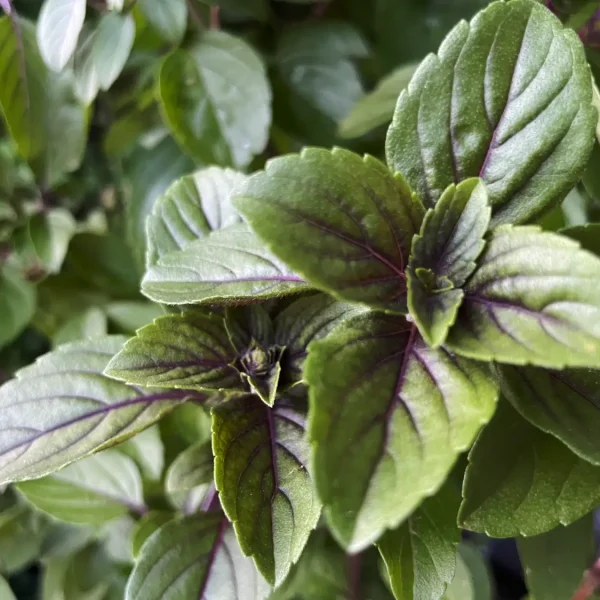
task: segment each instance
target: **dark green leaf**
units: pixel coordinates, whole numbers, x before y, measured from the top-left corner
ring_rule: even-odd
[[[261,59],[249,45],[241,39],[219,31],[205,31],[197,43],[185,50],[178,50],[168,56],[161,67],[159,84],[161,107],[165,120],[179,143],[198,162],[208,164],[213,163],[241,168],[249,164],[253,156],[262,152],[267,142],[271,116],[271,91]]]
[[[495,386],[483,366],[451,355],[444,349],[435,350],[428,348],[412,326],[399,317],[370,313],[345,322],[326,338],[310,346],[305,372],[310,391],[310,434],[314,452],[313,475],[331,527],[339,541],[352,552],[364,549],[387,529],[398,527],[417,507],[423,499],[434,494],[444,482],[459,453],[468,448],[480,428],[493,415],[497,396]]]
[[[600,286],[596,285],[600,277],[600,260],[588,252],[579,249],[579,244],[563,236],[543,231],[536,227],[519,227],[503,226],[493,232],[477,269],[465,288],[465,295],[456,323],[449,333],[447,346],[459,354],[480,360],[492,360],[519,365],[529,364],[551,368],[578,367],[600,367]]]
[[[78,38],[84,23],[86,12],[86,0],[45,0],[39,15],[37,26],[37,38],[40,52],[47,65],[55,71],[60,71],[65,67],[75,50]]]
[[[409,254],[412,237],[419,229],[424,212],[421,202],[413,195],[401,176],[394,177],[382,163],[370,156],[363,158],[347,150],[337,149],[331,151],[309,147],[300,154],[278,158],[269,162],[265,171],[254,176],[241,188],[234,204],[256,232],[269,246],[274,253],[316,286],[344,300],[360,302],[380,308],[405,311],[406,287],[404,270]]]
[[[421,334],[430,346],[436,347],[444,343],[450,328],[454,323],[464,294],[461,289],[476,267],[476,260],[485,246],[484,237],[488,227],[491,214],[485,186],[477,179],[469,179],[456,186],[452,185],[444,193],[435,207],[426,214],[419,235],[413,238],[412,250],[407,272],[408,306]]]
[[[222,600],[262,600],[270,594],[269,586],[256,571],[251,560],[244,557],[237,543],[233,530],[221,514],[213,512],[186,517],[168,522],[150,537],[142,547],[138,560],[130,577],[126,592],[126,600],[179,600],[190,598],[218,598]]]
[[[181,40],[186,30],[188,13],[187,9],[186,0],[170,0],[166,2],[163,0],[139,0],[140,9],[146,18],[152,28],[160,34],[162,38],[173,44],[178,44]]]
[[[87,455],[126,439],[157,421],[162,415],[190,395],[183,392],[158,390],[150,393],[112,380],[102,375],[107,363],[127,339],[120,336],[111,336],[103,339],[69,344],[41,357],[33,364],[19,371],[16,378],[0,387],[0,410],[3,416],[0,426],[0,483],[43,476]]]
[[[463,490],[463,501],[459,515],[459,522],[462,527],[487,534],[492,537],[532,536],[547,532],[559,525],[568,525],[585,515],[600,503],[600,468],[580,459],[556,438],[541,431],[520,416],[507,401],[503,400],[490,424],[484,429],[471,450]]]
[[[567,527],[560,526],[547,533],[529,538],[521,538],[517,541],[520,555],[531,600],[572,600],[585,571],[592,563],[595,550],[593,538],[594,523],[592,513]]]
[[[174,518],[174,514],[166,511],[151,511],[141,517],[134,529],[132,536],[132,553],[134,558],[137,559],[142,546],[149,537],[162,526]]]
[[[0,321],[0,348],[12,341],[29,323],[34,315],[36,302],[36,290],[34,286],[20,277],[18,273],[6,267],[0,271],[0,315],[4,315]]]
[[[461,22],[454,28],[440,48],[439,54],[427,57],[400,98],[387,140],[388,163],[394,170],[403,174],[429,207],[435,204],[447,186],[470,177],[480,176],[487,185],[493,211],[492,224],[529,222],[545,209],[560,201],[581,177],[593,145],[597,114],[592,105],[591,79],[582,46],[575,33],[565,28],[551,12],[532,0],[514,0],[508,3],[496,2],[478,14],[471,23]]]
[[[152,213],[147,220],[148,249],[147,260],[148,265],[154,264],[160,257],[173,251],[185,248],[190,242],[206,236],[210,231],[224,228],[239,222],[240,218],[231,203],[231,194],[235,187],[246,181],[246,176],[233,170],[216,167],[209,167],[182,178],[172,185],[155,203]]]
[[[410,518],[397,529],[385,533],[377,544],[386,566],[392,589],[397,600],[439,600],[454,576],[456,565],[456,548],[460,539],[460,532],[456,524],[456,518],[460,502],[458,491],[450,483],[445,486],[433,497],[425,500]]]
[[[580,244],[582,248],[599,256],[600,256],[600,223],[590,223],[585,225],[569,227],[560,231],[560,233],[570,238],[575,240]]]
[[[233,524],[243,552],[253,557],[259,570],[269,582],[277,586],[283,582],[293,564],[299,559],[310,533],[316,526],[321,510],[307,467],[309,455],[309,447],[305,432],[305,417],[281,399],[271,409],[252,395],[229,401],[213,412],[213,447],[215,458],[215,481],[223,508]]]
[[[308,289],[304,281],[282,262],[273,256],[260,240],[253,234],[245,224],[239,224],[212,233],[205,238],[190,243],[182,250],[169,253],[148,269],[142,283],[142,291],[150,300],[167,304],[221,303],[230,304],[250,298],[254,299],[269,298],[301,291]]]
[[[138,468],[132,460],[115,450],[108,450],[71,465],[51,476],[21,483],[17,487],[35,507],[62,521],[84,524],[100,524],[124,515],[130,510],[144,513],[142,482]]]
[[[207,391],[217,391],[241,386],[237,371],[231,366],[237,357],[225,329],[223,318],[219,316],[206,314],[196,310],[190,310],[178,315],[174,314],[161,317],[138,331],[136,336],[127,341],[124,347],[109,363],[105,372],[109,376],[133,385]]]

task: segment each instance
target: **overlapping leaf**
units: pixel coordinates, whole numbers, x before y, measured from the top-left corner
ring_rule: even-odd
[[[478,267],[465,288],[465,295],[456,323],[450,332],[447,343],[450,348],[458,353],[481,360],[494,360],[518,365],[529,364],[561,369],[567,366],[578,367],[600,367],[600,287],[597,283],[600,277],[600,260],[589,253],[580,249],[578,244],[562,236],[542,231],[535,227],[517,227],[503,226],[493,232]]]
[[[22,279],[16,271],[6,267],[0,271],[0,314],[3,315],[0,321],[0,348],[13,340],[28,324],[34,315],[36,303],[36,288],[30,283]]]
[[[567,525],[579,519],[600,503],[600,468],[580,459],[556,438],[539,430],[520,416],[504,399],[499,404],[495,417],[478,438],[469,455],[469,465],[466,472],[459,521],[462,527],[475,531],[484,532],[493,537],[533,536],[547,532],[560,525]]]
[[[428,206],[434,205],[448,185],[475,176],[481,177],[488,187],[493,213],[492,224],[527,222],[563,198],[581,176],[593,144],[598,112],[592,107],[591,79],[582,46],[574,32],[567,29],[546,8],[532,0],[493,3],[468,23],[460,22],[441,45],[438,55],[429,55],[421,65],[408,88],[400,96],[387,141],[388,164],[397,172],[402,173]]]
[[[483,366],[451,355],[444,349],[434,350],[427,347],[411,325],[400,318],[370,313],[345,322],[326,338],[311,346],[305,372],[310,390],[310,434],[313,447],[313,475],[331,527],[339,541],[352,552],[365,548],[387,529],[396,527],[428,496],[432,495],[443,483],[458,454],[469,446],[482,424],[489,420],[495,408],[496,388]]]
[[[404,269],[408,259],[413,234],[418,231],[424,213],[421,201],[413,195],[401,176],[392,176],[384,165],[372,157],[363,158],[346,150],[338,149],[332,151],[310,148],[300,154],[274,159],[268,163],[265,171],[254,176],[240,189],[235,206],[274,253],[316,286],[342,299],[369,304],[375,307],[405,311],[406,289]]]
[[[165,2],[161,0],[140,0],[139,5],[142,12],[150,24],[164,39],[173,44],[178,44],[181,40],[186,30],[188,14],[186,0],[169,0],[169,2]]]
[[[306,437],[304,416],[280,399],[272,409],[253,396],[248,396],[231,401],[213,411],[213,449],[215,457],[215,481],[223,508],[233,524],[241,547],[245,554],[253,557],[259,570],[269,582],[277,586],[284,580],[293,564],[298,560],[310,533],[317,524],[321,509],[307,467],[309,447]]]
[[[102,373],[110,359],[121,347],[126,339],[120,336],[111,336],[103,339],[69,344],[40,358],[36,363],[19,371],[16,378],[0,387],[0,407],[3,417],[0,423],[0,483],[43,476],[93,452],[123,440],[157,421],[162,415],[189,396],[189,392],[157,390],[147,392],[107,378]]]
[[[181,453],[173,462],[170,466],[166,475],[165,486],[166,491],[172,496],[180,497],[181,496],[187,497],[190,492],[200,487],[207,489],[213,481],[213,457],[210,441],[202,441],[190,447]]]

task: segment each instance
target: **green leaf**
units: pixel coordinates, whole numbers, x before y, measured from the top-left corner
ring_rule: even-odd
[[[174,514],[167,511],[151,511],[140,518],[135,527],[132,536],[132,554],[135,560],[138,558],[141,549],[146,540],[156,531],[162,526],[174,518]]]
[[[45,103],[48,72],[40,56],[35,38],[35,31],[32,24],[13,16],[0,18],[0,82],[0,108],[10,134],[17,145],[19,153],[24,159],[30,159],[40,153],[46,142],[44,126],[39,126],[45,122],[46,107]]]
[[[240,218],[231,203],[231,194],[235,187],[246,181],[246,176],[233,170],[216,167],[208,167],[178,180],[155,203],[151,214],[147,220],[147,231],[148,243],[147,264],[152,265],[161,257],[173,251],[185,248],[190,242],[206,236],[210,231],[224,228],[239,222]]]
[[[104,308],[106,314],[111,322],[116,328],[124,333],[133,334],[139,329],[150,323],[155,319],[164,314],[160,306],[149,302],[122,301],[108,303]]]
[[[107,60],[105,57],[101,56],[99,50],[95,50],[95,40],[97,36],[97,30],[87,25],[82,29],[74,56],[73,62],[74,82],[74,92],[78,99],[88,106],[95,99],[100,89],[100,84],[96,64]]]
[[[424,501],[411,517],[397,529],[385,533],[377,544],[386,566],[392,590],[396,600],[439,600],[454,576],[456,565],[456,548],[460,540],[460,532],[455,522],[461,498],[450,482],[440,490],[435,496]]]
[[[158,482],[161,478],[165,461],[165,451],[163,443],[160,436],[160,431],[157,424],[135,435],[131,438],[118,446],[119,451],[125,454],[134,460],[139,467],[145,479]]]
[[[461,288],[476,268],[476,261],[485,245],[484,236],[487,230],[491,214],[486,188],[479,179],[469,179],[456,186],[452,185],[446,190],[434,208],[429,210],[422,224],[420,234],[413,238],[411,256],[407,270],[408,306],[422,336],[433,347],[437,347],[445,341],[450,328],[454,323],[464,295]]]
[[[186,31],[188,14],[186,0],[169,0],[167,3],[162,0],[140,0],[139,5],[141,11],[152,28],[165,40],[175,45],[179,43]]]
[[[520,555],[531,600],[572,600],[586,569],[593,563],[595,548],[593,537],[594,526],[593,515],[590,514],[567,527],[560,526],[547,533],[529,538],[521,538],[517,540]]]
[[[389,124],[392,120],[399,94],[407,87],[416,69],[416,65],[411,63],[396,69],[380,81],[375,89],[357,102],[350,113],[341,123],[339,127],[339,135],[343,138],[350,139],[362,136],[379,127]]]
[[[76,315],[60,326],[55,333],[52,339],[53,348],[69,342],[73,342],[85,339],[102,337],[107,335],[108,325],[106,315],[102,309],[96,307],[92,307]]]
[[[213,457],[210,441],[201,441],[183,451],[173,462],[169,468],[166,475],[165,486],[166,491],[171,495],[186,495],[194,489],[199,487],[208,488],[213,481]]]
[[[115,12],[111,12],[102,16],[94,35],[90,59],[92,63],[91,68],[95,76],[99,89],[106,91],[111,87],[123,70],[133,46],[135,34],[135,24],[131,15],[122,15]]]
[[[583,249],[600,256],[600,223],[591,223],[583,225],[565,228],[560,231],[561,234],[577,241]]]
[[[492,360],[519,365],[529,364],[560,369],[567,367],[600,367],[600,287],[596,284],[600,277],[600,260],[589,253],[580,249],[577,243],[563,236],[548,232],[542,232],[537,226],[519,227],[504,226],[493,231],[477,269],[465,288],[465,296],[455,325],[451,330],[446,343],[451,350],[477,360]]]
[[[481,426],[491,418],[495,408],[497,393],[494,384],[483,366],[451,355],[444,349],[429,349],[412,326],[401,318],[374,313],[368,313],[346,322],[324,339],[311,345],[305,371],[310,393],[310,435],[313,448],[313,476],[330,525],[338,541],[352,553],[364,549],[387,529],[398,527],[417,507],[423,499],[436,493],[445,480],[459,453],[468,448]]]
[[[600,450],[598,443],[600,432],[600,371],[584,369],[569,369],[561,371],[554,371],[530,367],[512,367],[505,365],[496,365],[503,393],[516,409],[529,421],[540,429],[555,436],[568,446],[575,454],[596,465],[600,465]]]
[[[138,331],[136,336],[127,341],[124,347],[108,364],[105,373],[109,376],[132,385],[206,391],[218,391],[239,387],[241,383],[237,371],[232,365],[236,359],[236,353],[229,340],[222,317],[203,313],[196,310],[190,310],[183,313],[163,316]]]
[[[41,55],[48,66],[55,71],[59,72],[65,67],[75,51],[79,35],[82,29],[86,13],[86,0],[45,0],[39,15],[37,26],[37,39]]]
[[[302,291],[309,289],[304,281],[282,262],[273,256],[244,223],[210,233],[206,238],[189,243],[183,250],[169,253],[148,269],[142,282],[142,292],[153,301],[168,304],[181,304],[214,303],[231,304],[250,298],[254,301]]]
[[[556,438],[541,431],[524,419],[505,401],[501,401],[494,418],[481,434],[471,450],[463,488],[463,499],[458,521],[462,527],[494,537],[532,536],[547,532],[559,525],[568,525],[588,513],[600,503],[600,468],[580,459]]]
[[[215,457],[215,481],[223,508],[233,524],[242,550],[245,554],[253,557],[259,570],[268,582],[277,586],[283,582],[291,567],[299,558],[311,531],[316,527],[321,510],[307,467],[309,447],[305,432],[305,417],[284,400],[279,400],[272,409],[251,395],[228,402],[213,412],[213,449]]]
[[[1,575],[0,577],[0,596],[5,600],[17,600],[8,583]]]
[[[344,300],[364,303],[378,308],[405,311],[406,287],[404,269],[408,259],[412,237],[418,231],[424,212],[421,202],[413,195],[401,176],[392,176],[386,167],[372,156],[362,157],[343,149],[329,150],[310,148],[301,153],[268,161],[266,170],[255,175],[240,190],[234,204],[256,232],[276,255],[316,286]]]
[[[543,211],[560,201],[581,177],[593,145],[597,114],[592,105],[591,78],[581,43],[574,32],[564,28],[551,11],[531,0],[514,0],[508,3],[496,2],[478,14],[470,23],[460,22],[446,38],[437,55],[431,55],[424,60],[408,88],[400,97],[386,143],[388,163],[394,171],[402,173],[428,206],[434,206],[447,186],[470,177],[481,177],[487,185],[493,212],[492,225],[532,221]]]
[[[31,481],[22,482],[17,487],[35,507],[62,521],[83,524],[100,524],[124,515],[130,510],[140,513],[145,511],[140,473],[133,460],[115,450],[108,450],[71,465],[51,476]]]
[[[48,474],[92,453],[124,440],[154,423],[165,413],[192,394],[183,392],[159,390],[151,392],[128,386],[105,377],[102,373],[110,359],[121,347],[126,339],[120,336],[111,336],[102,339],[69,344],[41,357],[33,364],[19,371],[16,378],[0,387],[0,410],[3,416],[0,426],[0,483],[36,478]]]
[[[36,301],[36,289],[32,284],[24,280],[12,269],[6,267],[0,271],[0,314],[4,316],[0,321],[0,349],[16,338],[32,319],[35,311]]]
[[[478,549],[466,543],[460,543],[458,549],[455,577],[450,584],[444,596],[444,600],[493,600],[492,590],[491,577],[483,557]]]
[[[194,45],[185,50],[178,50],[167,57],[161,67],[159,85],[161,107],[165,121],[182,147],[198,162],[208,164],[212,163],[240,168],[247,166],[255,155],[263,151],[268,139],[268,132],[271,120],[271,92],[264,67],[258,54],[243,40],[220,31],[205,31]]]
[[[224,600],[262,600],[270,594],[269,586],[256,571],[250,559],[244,557],[237,543],[234,533],[221,514],[213,512],[190,516],[168,522],[150,537],[142,547],[138,560],[130,577],[126,591],[126,600],[180,600],[184,598],[218,598]]]

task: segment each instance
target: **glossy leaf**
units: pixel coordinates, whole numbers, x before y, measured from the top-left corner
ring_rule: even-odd
[[[401,176],[392,176],[384,165],[370,156],[362,157],[343,149],[328,150],[309,148],[300,154],[278,158],[267,163],[266,171],[253,176],[240,190],[234,204],[256,232],[276,255],[316,286],[342,299],[399,311],[405,310],[406,289],[404,269],[408,259],[412,237],[419,229],[424,212],[421,202],[413,195]]]
[[[563,198],[581,176],[593,145],[597,114],[592,105],[591,79],[582,46],[574,32],[567,30],[549,10],[532,0],[515,0],[509,3],[493,3],[468,23],[460,22],[446,38],[437,55],[427,56],[399,100],[386,143],[388,163],[395,171],[403,174],[429,207],[436,203],[447,186],[470,177],[481,177],[487,185],[493,212],[492,225],[527,222]]]
[[[504,395],[523,416],[538,428],[555,436],[568,446],[574,453],[593,464],[600,465],[600,450],[598,446],[598,437],[600,433],[600,371],[584,369],[569,369],[561,371],[555,371],[531,367],[513,367],[506,365],[497,365],[497,370]]]
[[[424,501],[411,517],[397,529],[385,533],[377,544],[386,566],[392,590],[396,600],[439,600],[454,576],[456,565],[456,548],[460,539],[460,532],[456,525],[456,517],[460,502],[458,491],[450,483],[441,489],[435,496]]]
[[[197,42],[186,50],[178,50],[167,57],[161,67],[159,85],[161,106],[164,118],[179,143],[193,158],[202,163],[242,168],[249,164],[253,156],[261,152],[266,145],[271,118],[271,91],[261,59],[249,45],[241,39],[219,31],[205,31]]]
[[[308,289],[303,280],[273,255],[243,223],[212,233],[205,238],[190,243],[182,250],[169,253],[148,269],[142,282],[142,291],[150,300],[167,304],[221,303],[228,304],[238,302],[248,298],[262,299],[298,292]]]
[[[39,15],[37,26],[37,39],[41,55],[48,66],[55,71],[61,71],[66,65],[74,53],[79,35],[83,26],[86,13],[86,0],[45,0]]]
[[[51,476],[19,484],[17,489],[37,508],[62,521],[84,524],[100,524],[124,515],[130,510],[137,512],[144,512],[142,482],[138,468],[131,459],[114,450],[108,450],[71,465]]]
[[[504,399],[499,404],[495,417],[480,435],[470,452],[463,490],[463,501],[459,515],[459,524],[464,528],[485,533],[492,537],[532,536],[542,534],[560,525],[567,525],[579,519],[600,503],[600,469],[579,458],[557,439],[541,431],[522,418]]]
[[[97,30],[87,25],[83,27],[74,55],[73,63],[74,81],[74,92],[78,99],[88,106],[95,99],[100,89],[100,85],[96,63],[107,59],[101,56],[99,50],[95,50],[95,42]]]
[[[170,252],[185,248],[190,242],[206,236],[210,231],[224,228],[239,222],[240,218],[231,203],[231,192],[247,179],[244,175],[233,170],[216,167],[209,167],[182,178],[173,184],[157,201],[147,221],[148,250],[147,263],[151,266],[161,257]]]
[[[185,392],[156,390],[151,393],[112,380],[101,375],[111,357],[120,349],[126,338],[117,335],[101,339],[69,344],[41,357],[33,364],[19,371],[16,378],[0,387],[0,410],[3,416],[0,426],[0,483],[35,478],[48,474],[82,457],[126,439],[157,421],[160,417],[191,394]]]
[[[125,600],[180,600],[184,598],[219,598],[223,600],[262,600],[269,596],[270,588],[256,571],[250,559],[244,557],[236,541],[234,533],[221,514],[214,512],[191,516],[168,522],[150,537],[142,547],[140,555],[128,583]]]
[[[272,409],[251,395],[229,402],[213,411],[213,449],[215,457],[215,481],[223,508],[234,526],[242,551],[252,557],[265,579],[276,586],[283,582],[293,564],[299,559],[310,533],[316,526],[321,510],[307,467],[309,447],[305,432],[305,417],[282,399]]]
[[[447,342],[448,347],[457,353],[480,360],[492,360],[518,365],[529,364],[560,369],[566,367],[600,367],[600,288],[596,282],[600,276],[600,260],[589,253],[579,249],[579,245],[566,237],[543,231],[536,227],[516,227],[504,226],[493,232],[478,267],[465,288],[465,295],[456,323],[450,332]]]
[[[434,494],[444,482],[459,453],[468,448],[481,426],[490,419],[494,411],[497,393],[494,384],[483,366],[454,356],[443,349],[435,350],[428,348],[416,332],[416,328],[398,317],[369,313],[346,322],[327,337],[310,347],[305,372],[310,391],[310,435],[313,448],[313,476],[331,528],[338,540],[351,552],[364,549],[387,529],[398,527],[417,507],[423,499]]]
[[[178,44],[181,40],[186,30],[188,13],[187,9],[186,0],[169,0],[167,3],[162,0],[140,0],[139,5],[141,11],[149,22],[150,26],[160,34],[163,39],[173,44]]]
[[[0,321],[0,348],[12,341],[29,323],[34,315],[36,302],[36,289],[32,284],[22,279],[16,271],[6,267],[0,271],[0,314],[4,316]]]
[[[433,347],[437,347],[445,341],[449,330],[456,320],[456,316],[464,295],[461,289],[476,267],[476,261],[485,245],[484,236],[488,228],[491,212],[485,187],[480,180],[470,179],[456,186],[452,185],[444,193],[434,208],[429,210],[422,224],[420,234],[413,239],[411,256],[407,272],[408,296],[408,306],[422,336]]]
[[[238,373],[232,365],[236,358],[236,354],[229,340],[222,317],[203,313],[199,311],[190,310],[178,315],[174,314],[161,317],[138,331],[136,336],[127,341],[124,347],[108,364],[105,373],[109,376],[133,385],[207,391],[216,391],[233,388],[240,385]]]
[[[586,569],[592,564],[595,551],[593,537],[593,518],[591,514],[566,527],[560,526],[547,533],[529,538],[521,538],[517,540],[521,560],[524,568],[527,585],[531,600],[544,600],[548,598],[555,600],[572,600]]]

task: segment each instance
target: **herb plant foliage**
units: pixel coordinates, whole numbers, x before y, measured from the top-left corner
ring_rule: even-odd
[[[460,528],[497,537],[517,537],[535,598],[553,599],[534,569],[548,548],[566,538],[585,555],[590,534],[589,514],[600,502],[600,226],[548,231],[539,224],[581,179],[594,145],[598,116],[586,54],[577,35],[535,0],[496,1],[450,31],[438,50],[423,60],[398,99],[385,144],[385,160],[346,149],[311,147],[268,160],[262,171],[242,173],[265,147],[270,121],[270,86],[261,58],[244,41],[217,30],[203,33],[190,47],[173,50],[160,65],[158,80],[162,117],[178,144],[196,161],[227,166],[204,167],[174,183],[146,213],[146,251],[141,291],[165,313],[130,336],[112,335],[57,346],[0,387],[0,481],[43,512],[64,522],[102,525],[114,518],[132,519],[135,564],[124,585],[126,600],[257,600],[267,598],[394,598],[401,600],[462,599],[455,583],[472,559],[460,543]],[[46,85],[73,59],[76,92],[88,103],[116,80],[133,44],[133,18],[125,11],[106,14],[94,31],[84,31],[86,2],[47,0],[36,28],[40,55],[27,65],[27,86]],[[22,156],[44,172],[49,185],[65,155],[44,155],[43,137],[52,135],[52,119],[34,135],[27,134],[39,102],[18,105],[21,79],[4,72],[0,106]],[[179,45],[186,31],[186,2],[138,1],[145,17],[170,44]],[[189,431],[191,442],[171,463],[164,478],[145,448],[161,419],[161,433]],[[7,271],[1,285],[0,306],[32,303],[31,292]],[[225,84],[253,108],[218,104]],[[332,45],[342,64],[361,53],[361,47]],[[578,566],[565,565],[564,594],[574,591]],[[177,509],[146,505],[146,499],[165,492]],[[35,45],[36,33],[23,19],[19,40]],[[19,20],[1,19],[0,39]],[[18,53],[14,43],[0,43],[0,52]],[[98,59],[112,43],[115,55],[110,61]],[[294,57],[281,62],[283,78]]]

